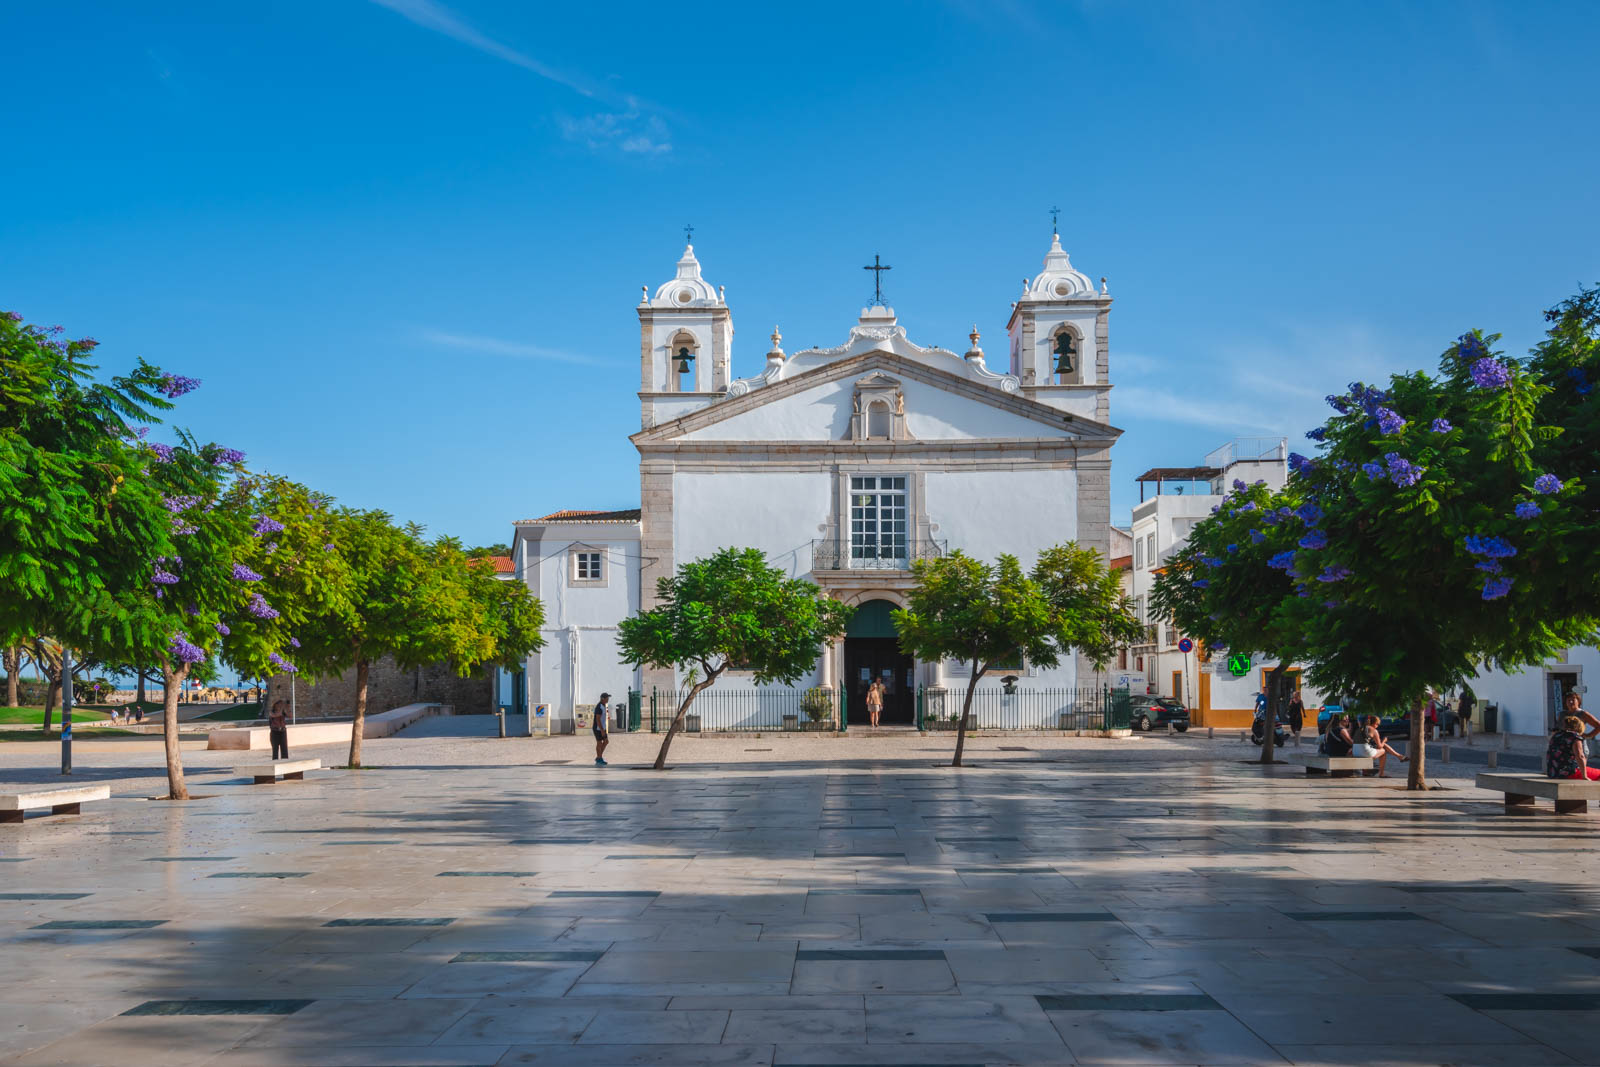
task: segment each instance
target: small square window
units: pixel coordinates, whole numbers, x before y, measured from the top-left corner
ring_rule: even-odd
[[[574,578],[579,581],[599,581],[603,579],[603,554],[599,552],[581,551],[574,553]]]

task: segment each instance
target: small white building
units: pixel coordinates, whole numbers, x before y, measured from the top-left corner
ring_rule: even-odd
[[[1255,694],[1264,688],[1267,671],[1277,664],[1252,657],[1248,665],[1235,660],[1240,673],[1230,669],[1227,655],[1201,659],[1209,653],[1198,647],[1185,654],[1178,646],[1183,637],[1169,621],[1156,615],[1150,605],[1155,578],[1170,556],[1185,544],[1193,527],[1218,507],[1235,479],[1250,484],[1263,480],[1270,488],[1280,488],[1288,482],[1287,441],[1283,437],[1235,439],[1210,452],[1200,466],[1151,469],[1139,477],[1141,502],[1133,508],[1131,525],[1133,549],[1132,590],[1136,613],[1146,628],[1146,641],[1131,650],[1133,669],[1148,678],[1147,692],[1172,697],[1195,709],[1197,725],[1242,726],[1252,722]],[[1307,683],[1302,692],[1307,708],[1321,704],[1322,694]],[[1290,668],[1296,687],[1300,686],[1300,667]]]
[[[905,604],[911,562],[960,549],[987,561],[1009,551],[1030,567],[1040,549],[1069,540],[1110,555],[1110,449],[1121,432],[1110,425],[1109,294],[1077,270],[1054,235],[1043,265],[1008,310],[1008,358],[1002,369],[992,369],[974,327],[965,351],[912,341],[893,309],[880,301],[867,306],[837,346],[786,353],[776,328],[758,373],[736,379],[732,368],[733,324],[725,290],[705,281],[692,247],[686,247],[674,276],[639,301],[641,431],[631,437],[640,454],[641,510],[559,513],[515,524],[516,572],[545,603],[548,644],[528,661],[528,702],[550,704],[555,729],[570,728],[574,706],[592,703],[601,691],[672,691],[682,680],[668,670],[635,670],[621,662],[614,641],[619,620],[654,603],[656,583],[680,564],[728,547],[754,547],[792,575],[805,577],[858,610],[845,637],[826,650],[803,685],[842,690],[856,710],[869,679],[888,685],[883,722],[911,722],[915,688],[965,684],[964,664],[916,661],[899,650],[890,611]],[[1024,663],[1009,671],[1033,686],[1066,689],[1108,681],[1081,661],[1046,670]],[[717,687],[752,687],[750,677],[732,674]]]
[[[1578,691],[1585,708],[1593,713],[1595,701],[1588,696],[1587,679],[1600,679],[1600,649],[1590,646],[1574,646],[1562,655],[1514,673],[1499,669],[1483,671],[1469,683],[1478,701],[1473,718],[1480,729],[1484,728],[1484,706],[1491,703],[1497,706],[1497,730],[1527,736],[1550,733],[1568,692]]]

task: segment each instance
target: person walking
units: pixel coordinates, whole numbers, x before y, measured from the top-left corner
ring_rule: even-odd
[[[603,692],[593,710],[592,729],[596,745],[595,765],[600,766],[608,765],[603,756],[605,750],[609,743],[609,709],[608,704],[611,694]]]
[[[1298,746],[1304,718],[1304,707],[1302,695],[1298,687],[1293,690],[1288,703],[1288,724],[1292,732],[1295,742]]]
[[[883,704],[885,689],[881,679],[875,679],[870,686],[866,695],[866,704],[869,715],[870,725],[875,728],[879,726]]]
[[[1470,686],[1463,685],[1457,704],[1456,715],[1465,739],[1470,745],[1472,734],[1472,716],[1476,702],[1475,695]]]
[[[268,717],[269,733],[273,760],[288,758],[287,720],[287,702],[280,699],[273,703]]]

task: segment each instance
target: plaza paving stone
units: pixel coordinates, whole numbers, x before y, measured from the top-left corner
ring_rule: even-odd
[[[461,722],[367,744],[372,769],[259,787],[230,774],[238,754],[189,753],[195,802],[157,803],[159,756],[137,747],[79,746],[85,777],[114,782],[113,799],[75,816],[31,818],[0,835],[0,1062],[32,1065],[901,1064],[1600,1064],[1599,816],[1505,815],[1499,797],[1446,777],[1444,790],[1409,796],[1394,781],[1307,779],[1296,766],[1255,767],[1251,746],[1199,739],[973,738],[963,770],[934,762],[947,750],[918,737],[679,740],[669,773],[646,770],[656,739],[618,735],[605,768],[594,767],[585,740],[470,737]],[[0,746],[0,781],[47,782],[39,746]],[[337,763],[337,745],[308,751]]]

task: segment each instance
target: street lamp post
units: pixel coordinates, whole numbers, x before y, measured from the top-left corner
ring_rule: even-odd
[[[61,725],[61,775],[68,775],[72,773],[71,735],[73,694],[72,687],[72,669],[70,649],[63,645],[61,664],[61,690],[62,702]]]

